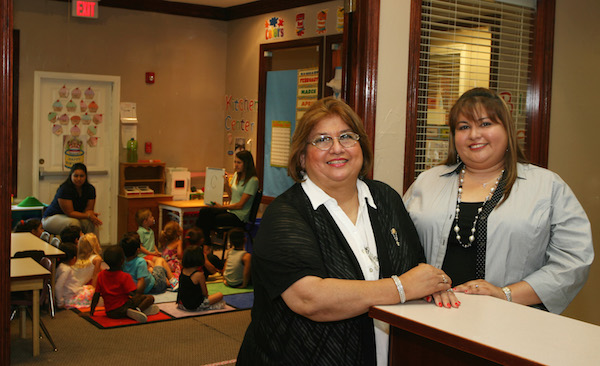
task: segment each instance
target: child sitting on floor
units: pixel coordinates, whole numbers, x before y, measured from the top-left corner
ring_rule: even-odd
[[[141,244],[139,239],[139,235],[135,232],[131,232],[124,235],[123,239],[121,240],[120,245],[123,249],[126,259],[123,267],[123,271],[130,274],[136,284],[138,293],[143,294],[147,294],[152,293],[156,294],[164,292],[170,282],[171,278],[168,278],[168,273],[164,266],[158,265],[148,268],[147,262],[143,259],[137,256],[139,252]],[[172,290],[176,291],[177,287],[172,287]]]
[[[229,231],[228,235],[230,242],[233,246],[233,250],[228,253],[228,256],[225,262],[223,274],[224,280],[224,284],[231,287],[244,288],[249,284],[251,271],[251,254],[244,250],[245,238],[245,234],[243,230],[239,228],[234,228]]]
[[[87,233],[80,238],[78,246],[77,256],[77,260],[74,266],[75,275],[83,286],[88,283],[95,287],[96,285],[97,277],[101,270],[102,260],[101,254],[102,252],[100,244],[97,237],[94,233]]]
[[[121,318],[128,317],[142,323],[147,321],[147,316],[153,315],[159,312],[158,306],[154,305],[154,297],[151,295],[146,295],[139,293],[133,293],[138,289],[130,275],[122,271],[122,266],[125,259],[125,255],[123,249],[116,244],[106,249],[104,256],[104,260],[108,265],[110,269],[101,271],[98,276],[97,287],[91,303],[90,315],[93,316],[100,297],[104,298],[104,306],[107,317],[112,318]]]
[[[205,259],[204,264],[202,268],[204,273],[205,279],[207,279],[209,275],[217,274],[223,270],[223,263],[217,256],[212,253],[212,246],[205,243],[205,239],[203,231],[199,228],[194,226],[188,230],[185,238],[186,240],[186,247],[192,245],[196,245],[203,248]]]
[[[174,221],[169,221],[159,235],[159,243],[160,247],[163,251],[162,256],[168,264],[175,277],[178,277],[181,272],[181,261],[183,254],[183,244],[181,238],[183,231],[180,225]]]
[[[79,240],[82,234],[81,228],[77,226],[73,225],[70,225],[66,227],[60,232],[60,236],[61,242],[72,243],[76,245],[78,245]]]
[[[26,220],[20,220],[12,231],[16,233],[29,232],[38,237],[40,237],[44,230],[42,226],[41,220],[38,218],[30,218]]]
[[[194,245],[190,245],[184,252],[182,264],[183,268],[180,278],[180,286],[177,298],[177,307],[182,310],[193,311],[224,309],[225,305],[221,291],[209,296],[204,275],[202,269],[205,259],[202,247]]]
[[[82,285],[76,276],[73,267],[77,260],[77,247],[74,243],[64,242],[59,245],[59,249],[65,253],[65,255],[56,269],[56,276],[55,291],[57,306],[60,308],[77,308],[89,306],[94,292],[94,287],[89,285]]]
[[[137,233],[139,234],[142,245],[140,249],[140,253],[139,256],[144,257],[149,257],[145,259],[153,260],[152,259],[153,256],[161,257],[161,253],[157,249],[155,245],[155,238],[154,231],[150,228],[155,224],[155,220],[150,210],[146,208],[147,209],[141,209],[136,212],[135,219],[138,226]]]

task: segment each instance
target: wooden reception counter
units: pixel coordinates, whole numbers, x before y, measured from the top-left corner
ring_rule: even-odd
[[[408,302],[402,305],[380,306],[372,307],[369,312],[369,316],[391,324],[390,365],[480,365],[493,364],[516,365],[600,365],[600,327],[573,319],[486,296],[469,295],[456,293],[462,305],[457,309],[440,308],[421,300]]]

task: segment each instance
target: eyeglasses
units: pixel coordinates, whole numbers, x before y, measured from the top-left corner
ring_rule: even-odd
[[[353,132],[345,132],[338,137],[334,137],[327,135],[321,135],[316,138],[312,141],[310,143],[320,150],[326,151],[330,149],[333,145],[335,139],[337,139],[341,146],[345,148],[350,148],[354,146],[358,141],[361,137],[359,135]]]

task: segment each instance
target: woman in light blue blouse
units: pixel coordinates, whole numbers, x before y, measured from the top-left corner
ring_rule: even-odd
[[[203,230],[205,237],[206,243],[210,243],[210,231],[218,227],[229,226],[234,226],[241,227],[248,221],[253,199],[259,187],[259,183],[256,173],[256,169],[252,155],[249,151],[243,150],[236,153],[234,161],[234,168],[235,172],[230,183],[229,178],[225,173],[225,180],[224,189],[228,194],[231,199],[229,204],[213,204],[213,206],[204,208],[200,210],[196,225]]]
[[[503,100],[493,91],[477,87],[462,95],[450,111],[450,135],[448,159],[445,164],[431,169],[421,174],[405,194],[404,201],[421,239],[428,262],[446,272],[452,279],[455,290],[471,294],[488,295],[526,305],[533,305],[560,314],[585,284],[594,255],[590,223],[582,207],[569,187],[558,175],[550,171],[527,163],[523,152],[517,143],[515,127],[509,110]],[[453,293],[442,293],[435,296],[436,303],[445,302]]]

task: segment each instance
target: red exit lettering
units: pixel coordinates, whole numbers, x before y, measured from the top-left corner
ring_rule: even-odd
[[[92,17],[90,18],[96,17],[95,10],[96,5],[97,3],[96,2],[84,1],[76,1],[76,15],[82,17]]]

